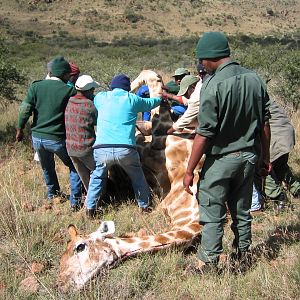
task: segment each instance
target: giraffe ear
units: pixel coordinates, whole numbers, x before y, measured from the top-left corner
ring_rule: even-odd
[[[102,236],[106,236],[113,235],[115,232],[115,225],[113,221],[104,221],[100,224],[100,228],[99,226],[98,230],[101,234]]]
[[[73,224],[72,224],[68,226],[68,232],[71,238],[72,241],[78,234],[78,232],[76,228]]]

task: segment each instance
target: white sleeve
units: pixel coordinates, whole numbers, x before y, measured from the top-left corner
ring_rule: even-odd
[[[191,95],[190,99],[188,99],[188,107],[184,114],[178,119],[176,123],[173,124],[173,128],[176,130],[181,130],[188,126],[189,125],[194,121],[196,120],[198,115],[200,102],[200,92],[202,84],[202,83],[203,82],[199,81],[196,86],[194,91]]]

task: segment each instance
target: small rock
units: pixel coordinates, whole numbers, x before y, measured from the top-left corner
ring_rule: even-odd
[[[0,296],[3,296],[5,294],[7,286],[6,285],[4,282],[0,281]]]
[[[35,293],[37,292],[39,287],[39,283],[38,282],[34,276],[29,276],[21,281],[19,286],[19,290],[23,292],[31,293]]]
[[[19,277],[24,276],[26,272],[26,269],[24,267],[20,267],[15,270],[15,275]]]
[[[27,203],[27,202],[23,204],[22,207],[23,211],[27,212],[31,212],[35,210],[35,208],[31,203]]]
[[[45,269],[45,265],[43,263],[37,262],[33,262],[31,266],[31,271],[34,273],[39,273],[43,271]]]

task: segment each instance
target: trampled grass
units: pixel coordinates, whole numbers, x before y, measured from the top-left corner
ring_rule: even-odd
[[[0,134],[0,299],[177,299],[300,299],[299,285],[300,279],[300,238],[299,233],[300,199],[292,199],[294,209],[278,215],[270,208],[253,220],[253,250],[255,254],[255,261],[251,269],[244,275],[233,275],[224,264],[222,275],[210,273],[202,277],[186,273],[185,268],[195,259],[196,245],[185,251],[181,249],[171,249],[153,254],[145,254],[126,261],[93,280],[81,293],[60,294],[56,287],[60,254],[65,250],[67,239],[67,226],[72,223],[85,233],[93,232],[99,225],[99,221],[88,221],[83,211],[71,213],[67,202],[55,205],[51,211],[45,208],[45,187],[40,166],[34,162],[29,136],[29,125],[27,129],[27,137],[22,144],[14,144],[15,126],[18,110],[18,104],[1,103]],[[113,44],[105,44],[91,36],[67,34],[58,28],[56,34],[41,38],[24,28],[9,26],[8,36],[9,58],[26,78],[27,83],[45,77],[47,61],[59,54],[78,64],[83,73],[92,75],[105,89],[113,76],[120,72],[126,73],[133,79],[143,68],[152,69],[159,72],[167,82],[177,67],[187,67],[194,73],[194,50],[198,35],[170,39],[162,32],[161,40],[151,39],[134,31],[113,39],[114,33],[109,32]],[[262,37],[231,36],[234,57],[247,67],[256,69],[266,79],[270,79],[269,88],[273,97],[289,107],[293,96],[299,103],[299,51],[296,40],[288,36],[288,42],[283,43],[279,31],[272,41]],[[167,227],[167,221],[162,212],[157,211],[148,216],[141,216],[134,202],[126,199],[117,203],[110,203],[105,206],[102,220],[115,220],[117,235],[134,232],[144,227],[148,233],[162,231]],[[299,141],[290,157],[290,163],[296,175],[300,178],[300,146]],[[62,191],[68,192],[68,176],[66,168],[58,161],[57,168]],[[231,250],[232,235],[228,223],[225,228],[224,253],[229,254]],[[300,137],[300,112],[290,109],[292,120],[296,130],[298,142]],[[23,100],[28,85],[21,85],[17,91],[17,97]],[[281,5],[287,6],[291,1],[279,1]],[[41,271],[36,270],[35,264],[42,264]],[[272,19],[268,18],[266,23],[272,26]],[[254,1],[243,1],[252,6]],[[60,5],[60,1],[55,1],[55,7]],[[178,5],[184,1],[172,1]],[[24,39],[24,29],[28,32]],[[213,31],[219,28],[209,27]],[[22,37],[22,43],[17,40]]]
[[[89,233],[97,229],[99,221],[91,221],[86,218],[83,210],[77,213],[70,213],[68,202],[56,204],[52,210],[45,209],[45,188],[40,167],[33,159],[33,154],[29,144],[22,145],[6,144],[0,147],[11,154],[3,156],[0,166],[0,259],[0,298],[7,299],[178,299],[295,299],[299,298],[300,263],[299,257],[300,245],[299,224],[300,208],[299,199],[292,199],[294,209],[278,215],[270,206],[263,214],[254,217],[253,226],[253,241],[254,263],[251,269],[243,275],[233,275],[223,262],[223,272],[219,275],[212,273],[202,276],[194,275],[185,271],[186,267],[193,262],[196,252],[196,245],[187,250],[174,248],[153,254],[144,254],[128,260],[94,279],[81,293],[71,292],[65,295],[58,292],[56,284],[60,256],[65,249],[68,238],[66,229],[69,224],[75,224],[82,232]],[[111,219],[116,222],[117,235],[133,232],[137,232],[140,228],[145,228],[148,233],[162,231],[166,228],[167,222],[162,212],[156,211],[146,216],[139,214],[136,204],[131,199],[105,205],[102,220]],[[57,168],[62,190],[68,191],[68,176],[66,168],[58,162]],[[232,234],[228,223],[225,228],[224,246],[225,254],[229,254],[231,250]],[[297,145],[291,156],[290,163],[299,177],[299,167],[297,163],[299,155],[299,149]],[[38,272],[32,268],[35,263],[42,263],[42,270]],[[296,129],[299,125],[298,113],[294,113],[293,118]],[[28,280],[27,285],[22,280]]]

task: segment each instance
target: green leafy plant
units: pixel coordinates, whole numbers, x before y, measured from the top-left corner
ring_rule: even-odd
[[[8,54],[8,50],[3,40],[0,40],[0,96],[3,100],[7,100],[12,101],[17,99],[15,93],[15,84],[19,84],[24,82],[24,78],[17,69],[12,63],[9,59]]]

